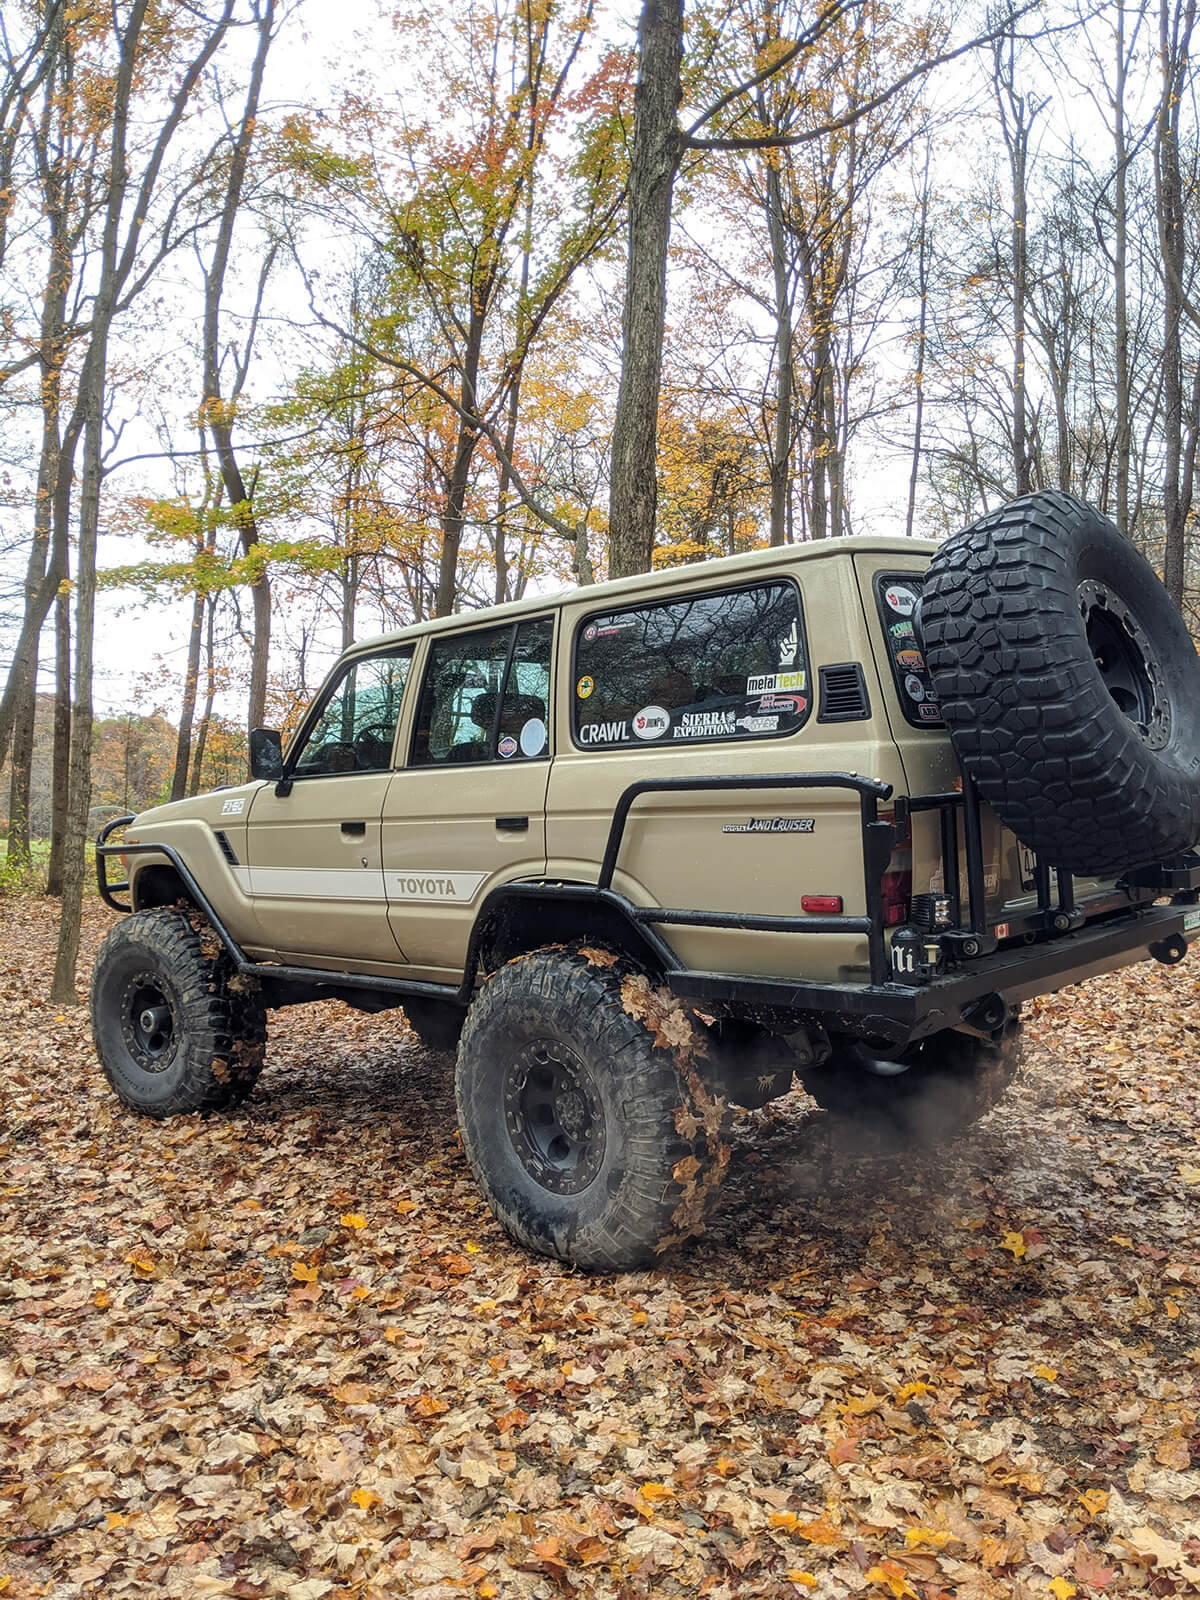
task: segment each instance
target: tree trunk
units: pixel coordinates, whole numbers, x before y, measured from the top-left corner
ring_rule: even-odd
[[[62,896],[63,850],[65,841],[71,729],[71,605],[70,590],[65,571],[55,605],[56,670],[53,727],[51,845],[47,874],[46,893],[53,896]]]
[[[1185,202],[1180,165],[1179,116],[1188,74],[1190,33],[1194,22],[1195,1],[1181,6],[1174,0],[1160,0],[1160,61],[1162,80],[1155,134],[1156,206],[1164,277],[1163,332],[1164,453],[1163,508],[1165,542],[1162,579],[1174,603],[1182,610],[1185,574],[1186,526],[1191,486],[1182,481],[1184,445],[1182,335],[1182,288],[1186,242]]]
[[[639,73],[635,92],[633,149],[629,178],[629,243],[623,319],[622,373],[613,431],[609,523],[609,577],[616,578],[650,570],[656,519],[656,441],[666,299],[666,275],[673,187],[683,148],[676,110],[681,96],[683,0],[644,0],[639,27]]]
[[[906,536],[912,537],[914,533],[916,495],[920,469],[924,415],[924,386],[927,334],[929,258],[929,215],[931,199],[929,173],[931,142],[926,142],[920,202],[917,259],[917,282],[919,305],[916,339],[917,344],[914,377],[915,396],[913,436],[905,528]]]
[[[207,617],[205,636],[206,690],[204,709],[198,726],[195,753],[192,761],[189,794],[193,796],[199,792],[203,777],[203,767],[208,735],[214,708],[216,689],[214,646],[216,599],[210,596],[206,599]]]
[[[1115,464],[1116,486],[1116,523],[1122,532],[1130,536],[1130,477],[1132,446],[1127,272],[1128,241],[1127,171],[1129,163],[1125,119],[1125,90],[1129,63],[1126,58],[1124,26],[1124,0],[1116,8],[1116,62],[1112,94],[1114,147],[1114,203],[1113,282],[1115,326],[1114,352],[1116,415]]]
[[[11,751],[9,818],[7,841],[7,858],[9,865],[27,866],[31,860],[30,810],[36,706],[36,676],[37,666],[35,661],[32,681],[27,680],[22,687],[15,714]]]
[[[172,802],[186,796],[193,724],[197,694],[205,599],[198,591],[193,600],[193,610],[190,627],[184,685],[180,711],[170,797]]]
[[[783,216],[783,203],[778,165],[774,161],[768,166],[766,177],[768,226],[774,283],[776,327],[776,408],[769,467],[771,493],[770,510],[770,545],[780,546],[787,542],[791,483],[791,456],[793,417],[793,382],[792,290]]]

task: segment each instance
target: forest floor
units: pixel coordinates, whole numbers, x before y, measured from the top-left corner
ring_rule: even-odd
[[[727,1190],[707,1236],[650,1271],[596,1280],[515,1249],[479,1197],[457,1144],[449,1062],[421,1050],[396,1015],[367,1018],[333,1004],[275,1013],[267,1068],[251,1101],[233,1116],[152,1124],[122,1110],[95,1066],[85,1005],[62,1012],[45,1004],[55,925],[47,901],[6,898],[0,913],[0,1596],[326,1597],[691,1596],[1042,1597],[1179,1595],[1200,1590],[1199,959],[1172,971],[1146,964],[1034,1005],[1027,1068],[1003,1106],[951,1151],[880,1162],[838,1156],[821,1117],[800,1094],[739,1120]],[[88,904],[83,970],[112,916]]]

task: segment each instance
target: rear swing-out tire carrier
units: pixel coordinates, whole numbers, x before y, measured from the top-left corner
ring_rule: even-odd
[[[266,1006],[277,1007],[323,996],[362,1002],[370,992],[385,1003],[402,1004],[405,996],[435,999],[466,1007],[473,991],[484,932],[505,905],[533,901],[602,906],[622,919],[641,946],[654,955],[669,986],[682,997],[739,1009],[765,1010],[823,1023],[828,1029],[902,1044],[963,1023],[988,1031],[1001,1026],[1016,1004],[1037,994],[1152,956],[1168,965],[1182,959],[1199,930],[1200,861],[1195,854],[1128,873],[1120,886],[1130,900],[1089,925],[1076,905],[1072,874],[1036,861],[1037,909],[1012,927],[1024,944],[1001,947],[987,925],[981,819],[977,791],[966,775],[960,792],[896,798],[893,822],[879,817],[879,802],[892,798],[891,785],[856,774],[838,772],[647,779],[628,785],[616,804],[597,884],[526,881],[502,885],[485,899],[475,923],[461,985],[446,985],[377,975],[253,961],[233,938],[178,851],[166,843],[109,844],[110,836],[135,818],[116,817],[101,830],[95,850],[100,898],[121,913],[134,909],[116,898],[130,883],[108,883],[108,856],[157,855],[169,862],[238,970],[259,980]],[[763,790],[842,789],[859,796],[866,915],[777,916],[637,905],[611,887],[631,808],[645,794]],[[866,935],[871,981],[860,984],[798,981],[699,971],[682,966],[658,927],[690,926],[777,933]],[[943,894],[933,897],[928,928],[911,928],[905,942],[893,941],[891,971],[886,948],[882,880],[894,845],[907,834],[911,814],[936,810],[939,816]],[[966,870],[966,916],[960,920],[959,820],[961,816]],[[1173,897],[1168,906],[1149,904],[1154,895]]]

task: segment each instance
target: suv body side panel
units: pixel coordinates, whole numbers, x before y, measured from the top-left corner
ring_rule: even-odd
[[[317,956],[331,961],[404,961],[388,923],[381,853],[381,814],[391,772],[297,777],[289,793],[279,797],[271,785],[256,794],[250,814],[246,878],[263,947],[284,954]]]
[[[815,703],[803,727],[786,737],[596,749],[575,747],[571,734],[575,633],[596,602],[585,593],[564,607],[555,731],[557,743],[547,808],[548,878],[596,882],[617,800],[626,787],[642,778],[842,771],[859,773],[902,787],[904,774],[885,719],[879,713],[879,678],[865,645],[857,584],[847,555],[780,568],[799,582],[807,642],[810,691],[815,701],[819,666],[861,659],[873,717],[866,721],[821,723]],[[840,895],[847,916],[866,913],[859,799],[849,790],[648,795],[634,802],[612,885],[636,904],[731,913],[802,915],[801,895]],[[847,934],[796,934],[670,925],[658,929],[681,963],[697,970],[745,975],[867,981],[867,939]],[[811,832],[724,832],[762,818],[811,822]],[[712,577],[699,566],[690,585],[681,575],[680,590],[714,588]]]

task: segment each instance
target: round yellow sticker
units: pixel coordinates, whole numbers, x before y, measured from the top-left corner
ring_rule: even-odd
[[[586,699],[592,694],[595,686],[593,678],[589,675],[584,675],[578,680],[577,689],[577,695],[579,698]]]

